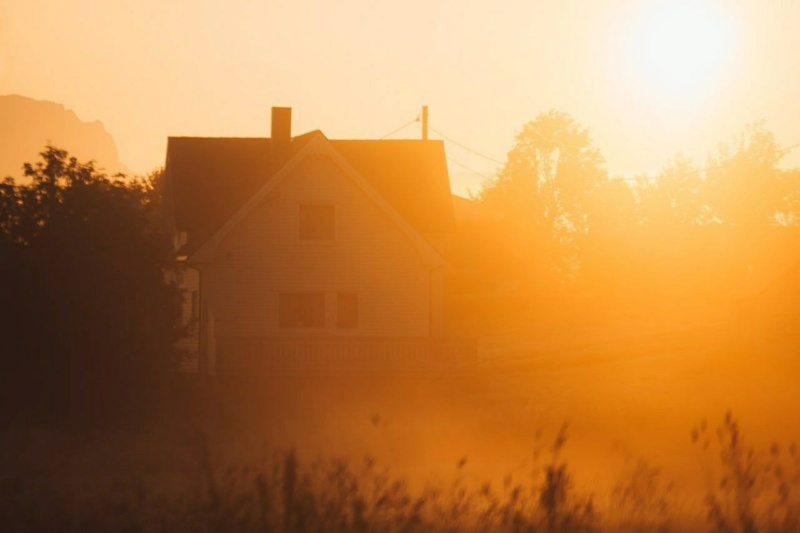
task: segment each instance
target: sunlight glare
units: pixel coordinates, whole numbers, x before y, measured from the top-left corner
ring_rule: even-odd
[[[638,26],[634,39],[635,63],[634,67],[637,75],[659,98],[684,100],[698,97],[704,92],[713,90],[715,84],[723,74],[732,50],[731,32],[724,18],[706,3],[695,1],[664,2],[649,11]]]

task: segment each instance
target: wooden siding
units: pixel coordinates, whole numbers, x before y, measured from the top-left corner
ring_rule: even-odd
[[[439,294],[430,302],[429,291],[441,291],[436,279],[438,274],[423,264],[420,254],[407,235],[327,156],[311,156],[304,161],[220,243],[213,261],[203,267],[204,298],[213,316],[216,335],[222,337],[345,337],[423,338],[431,334],[431,324],[439,324],[440,318],[429,316],[430,310],[440,313]],[[290,329],[278,327],[278,295],[283,292],[320,292],[326,295],[326,319],[324,329]],[[308,242],[299,239],[299,208],[303,204],[333,205],[335,209],[335,237],[333,241]],[[357,293],[359,300],[358,328],[336,329],[336,296],[338,292]]]
[[[312,339],[257,337],[218,337],[217,373],[223,375],[393,375],[439,374],[451,375],[473,371],[477,360],[477,346],[474,339],[459,339],[437,340],[422,338],[387,339],[383,338],[324,338]]]

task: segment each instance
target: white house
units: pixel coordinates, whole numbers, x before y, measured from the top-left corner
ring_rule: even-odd
[[[443,250],[453,227],[453,207],[443,142],[428,140],[329,140],[319,130],[291,138],[291,108],[272,108],[272,138],[223,138],[169,137],[164,180],[165,223],[174,240],[177,268],[185,290],[184,315],[190,335],[179,343],[188,354],[186,368],[205,373],[289,372],[355,368],[401,368],[442,353],[443,339]]]

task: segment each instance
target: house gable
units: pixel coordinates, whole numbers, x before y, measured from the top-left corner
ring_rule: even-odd
[[[175,242],[181,256],[190,256],[312,139],[320,136],[320,132],[311,132],[294,137],[279,147],[272,138],[173,137],[168,139],[164,181],[164,229],[184,237]],[[326,140],[422,237],[436,240],[454,231],[455,225],[444,146],[441,141],[397,140]]]
[[[207,263],[212,261],[216,250],[224,239],[242,220],[268,197],[272,191],[294,172],[303,161],[310,157],[319,156],[329,157],[358,188],[402,231],[418,250],[425,264],[433,268],[444,264],[443,257],[394,209],[372,186],[334,147],[322,133],[314,132],[301,148],[295,152],[281,168],[231,215],[190,257],[192,263]]]
[[[220,241],[209,264],[201,266],[207,289],[205,296],[217,319],[216,330],[221,337],[418,337],[429,336],[431,281],[431,267],[425,265],[417,247],[399,226],[327,155],[312,155],[305,158]],[[335,212],[334,240],[306,240],[300,236],[300,212],[303,205],[331,206]],[[315,300],[313,327],[295,327],[284,320],[282,309],[296,299]],[[359,310],[357,327],[339,327],[339,302],[342,294],[357,297]]]

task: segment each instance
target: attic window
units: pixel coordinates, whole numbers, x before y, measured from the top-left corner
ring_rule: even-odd
[[[175,250],[178,250],[187,243],[188,239],[188,235],[186,231],[176,231],[173,235],[173,246]]]
[[[333,205],[300,205],[299,214],[299,238],[302,240],[333,240],[335,235],[335,210]]]

